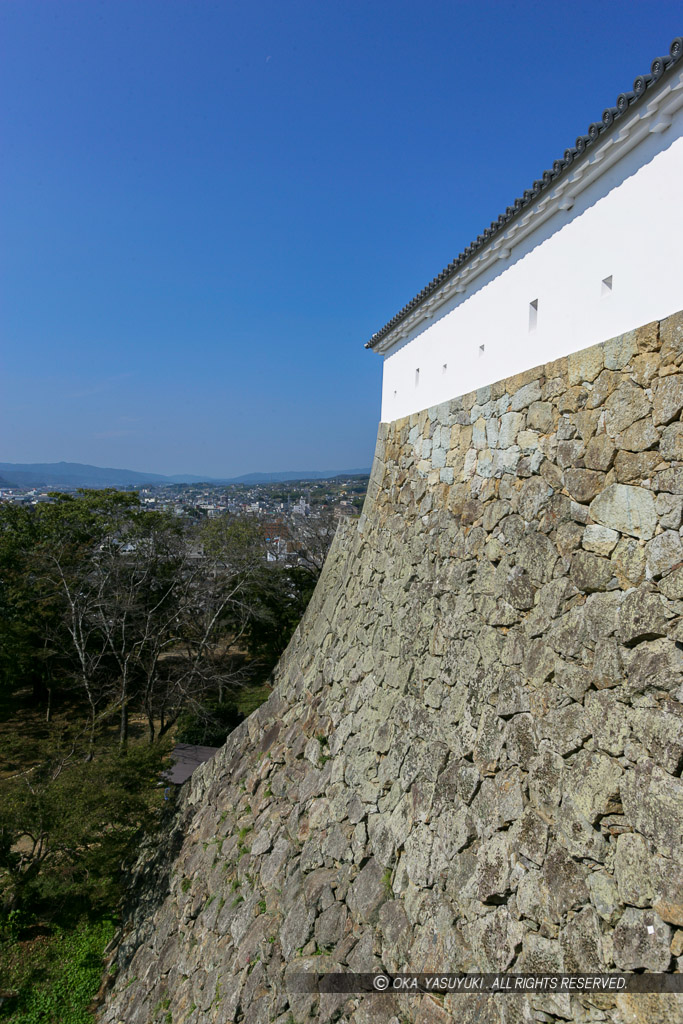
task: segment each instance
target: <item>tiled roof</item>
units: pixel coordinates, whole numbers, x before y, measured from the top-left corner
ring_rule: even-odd
[[[199,745],[185,744],[176,744],[172,754],[172,765],[164,772],[162,777],[168,782],[180,785],[186,781],[200,765],[210,760],[220,748]]]
[[[635,80],[631,91],[622,93],[617,97],[615,105],[604,110],[600,121],[590,123],[586,134],[578,137],[573,147],[566,149],[562,158],[558,159],[518,198],[446,267],[367,342],[365,347],[372,349],[418,306],[458,272],[467,262],[499,233],[506,230],[511,222],[545,190],[552,186],[575,161],[587,151],[605,133],[609,131],[614,123],[635,105],[641,102],[650,90],[665,77],[683,59],[683,37],[676,37],[671,43],[669,54],[653,60],[649,74],[639,75]]]

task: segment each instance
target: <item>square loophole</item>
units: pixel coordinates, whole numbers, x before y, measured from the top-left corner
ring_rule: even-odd
[[[535,299],[529,303],[529,332],[535,331],[537,327],[538,317],[538,299]]]

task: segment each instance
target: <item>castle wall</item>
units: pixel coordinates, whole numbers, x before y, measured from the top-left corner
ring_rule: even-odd
[[[276,672],[275,692],[186,787],[177,824],[160,851],[148,851],[138,866],[138,908],[127,922],[115,985],[100,1013],[100,1022],[199,1024],[324,1021],[369,1024],[391,1021],[505,1024],[534,1021],[683,1022],[683,1005],[675,995],[596,994],[319,996],[295,991],[292,975],[300,971],[669,971],[683,967],[683,540],[683,313],[381,427],[364,516],[340,528],[312,602]]]
[[[680,276],[680,239],[683,235],[683,205],[680,200],[683,177],[683,106],[659,120],[648,107],[633,113],[631,123],[615,125],[616,139],[605,139],[594,154],[585,156],[551,194],[545,194],[523,219],[483,251],[469,275],[463,271],[461,288],[445,301],[431,300],[396,331],[383,360],[382,421],[391,421],[525,369],[581,349],[679,310],[683,300]],[[683,71],[672,87],[668,104],[683,104]]]

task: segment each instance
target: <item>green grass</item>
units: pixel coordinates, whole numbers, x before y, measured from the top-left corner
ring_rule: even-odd
[[[100,987],[103,973],[103,952],[115,933],[115,923],[108,918],[93,922],[81,921],[74,929],[67,932],[57,927],[28,941],[12,941],[9,937],[0,941],[0,988],[13,994],[0,1009],[0,1020],[18,1024],[93,1024],[94,1018],[87,1008]]]

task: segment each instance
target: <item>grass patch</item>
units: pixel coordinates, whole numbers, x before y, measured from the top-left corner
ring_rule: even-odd
[[[11,995],[0,1008],[0,1020],[18,1024],[93,1024],[94,1016],[87,1010],[100,985],[103,972],[103,952],[115,934],[115,924],[110,918],[93,921],[82,920],[73,930],[65,931],[57,926],[26,941],[12,941],[9,937],[0,941],[0,988]]]

